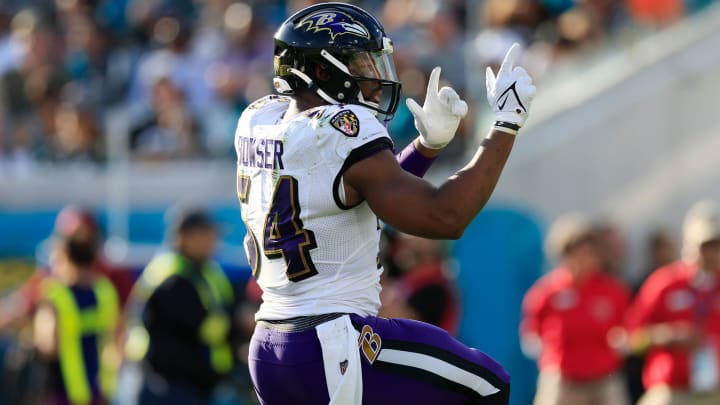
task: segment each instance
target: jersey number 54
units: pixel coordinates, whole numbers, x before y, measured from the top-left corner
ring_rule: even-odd
[[[262,242],[263,254],[269,259],[283,258],[286,265],[286,274],[289,280],[296,282],[309,278],[318,273],[310,256],[310,250],[317,248],[314,232],[304,228],[300,215],[300,205],[298,199],[298,181],[291,176],[280,176],[275,187],[270,207],[265,219]],[[248,235],[246,239],[248,258],[254,276],[259,278],[260,268],[260,263],[257,256],[259,252],[258,241],[247,225]],[[238,175],[238,197],[242,203],[246,203],[250,189],[250,177],[243,175]]]

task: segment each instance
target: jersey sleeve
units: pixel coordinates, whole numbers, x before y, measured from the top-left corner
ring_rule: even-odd
[[[336,140],[336,152],[341,159],[346,160],[355,150],[368,149],[368,144],[383,144],[385,148],[393,148],[393,143],[386,129],[369,110],[361,106],[349,105],[344,106],[334,106],[327,109],[321,122],[323,122],[334,130],[333,138]]]
[[[345,106],[334,106],[327,109],[321,122],[333,129],[328,137],[332,138],[328,143],[333,145],[335,158],[340,160],[342,164],[335,177],[333,188],[333,196],[337,206],[343,209],[349,209],[353,207],[346,205],[340,193],[344,193],[341,180],[344,173],[354,164],[383,150],[393,150],[393,143],[386,129],[369,110],[360,106],[349,105]]]

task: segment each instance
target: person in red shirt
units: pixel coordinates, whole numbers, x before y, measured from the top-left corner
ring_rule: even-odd
[[[624,385],[619,372],[622,366],[622,356],[609,344],[609,332],[622,325],[624,314],[630,302],[630,294],[623,284],[610,275],[600,270],[600,260],[596,248],[593,231],[589,221],[579,214],[568,214],[559,218],[551,227],[547,239],[548,252],[560,258],[559,266],[537,281],[526,294],[523,303],[523,314],[520,332],[523,351],[531,357],[537,357],[540,371],[534,405],[624,405],[629,403]]]
[[[683,259],[658,269],[643,284],[628,314],[627,324],[630,334],[629,347],[636,352],[647,350],[647,357],[643,370],[643,382],[647,391],[637,404],[644,405],[689,405],[720,404],[720,212],[714,202],[704,201],[693,206],[687,215],[683,227]]]

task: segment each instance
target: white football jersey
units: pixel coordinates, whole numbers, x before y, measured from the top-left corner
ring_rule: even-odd
[[[310,109],[287,120],[283,119],[291,98],[279,96],[267,96],[251,104],[240,117],[235,137],[235,146],[237,154],[237,184],[242,218],[247,228],[245,248],[253,273],[263,291],[263,302],[255,319],[272,320],[336,312],[354,313],[366,316],[377,313],[380,305],[379,294],[381,269],[378,262],[379,222],[365,201],[353,207],[345,206],[342,175],[351,164],[380,150],[392,147],[392,142],[385,128],[368,109],[355,105],[329,105]]]

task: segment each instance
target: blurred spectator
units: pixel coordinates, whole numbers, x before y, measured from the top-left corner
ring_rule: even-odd
[[[145,160],[165,160],[177,158],[188,158],[201,156],[201,146],[198,139],[198,128],[192,114],[186,106],[184,93],[169,78],[163,77],[156,80],[152,85],[153,99],[153,107],[148,118],[141,124],[132,130],[130,139],[133,158]]]
[[[636,295],[641,286],[652,273],[652,272],[673,262],[678,259],[678,252],[675,241],[667,231],[661,230],[656,230],[649,234],[646,242],[647,264],[645,268],[640,274],[640,278],[637,282],[633,283],[633,294]],[[645,391],[642,381],[642,371],[645,360],[645,353],[634,353],[630,352],[626,358],[624,368],[630,396],[632,403],[636,403]]]
[[[115,268],[107,262],[101,251],[102,241],[102,235],[100,227],[93,213],[86,209],[71,205],[62,209],[56,217],[53,236],[60,239],[76,238],[87,242],[87,246],[94,250],[93,254],[94,260],[92,270],[96,271],[112,281],[119,295],[121,305],[124,305],[131,288],[132,282],[129,272],[119,268]],[[0,331],[17,329],[29,320],[42,297],[41,284],[51,271],[48,267],[40,266],[36,272],[17,290],[0,302]]]
[[[651,274],[640,290],[628,315],[628,327],[630,331],[629,348],[635,352],[648,352],[643,372],[643,382],[647,391],[639,401],[640,405],[664,405],[679,404],[688,405],[720,403],[720,305],[720,231],[720,212],[714,202],[704,201],[696,204],[688,211],[683,226],[683,259],[660,268]]]
[[[47,279],[53,280],[51,264],[43,263],[37,269],[19,288],[0,301],[0,332],[17,332],[16,338],[12,344],[5,366],[5,394],[11,398],[10,403],[33,403],[45,388],[44,383],[46,372],[44,362],[39,362],[38,355],[29,349],[29,338],[22,327],[28,325],[42,301],[47,299],[46,294]],[[49,249],[56,252],[64,245],[52,242],[71,240],[84,240],[86,249],[93,249],[94,262],[89,270],[101,277],[105,277],[111,280],[120,296],[121,306],[129,292],[132,281],[128,272],[108,265],[102,253],[102,237],[100,227],[92,213],[88,210],[73,206],[67,206],[58,213],[51,238],[38,249],[45,255],[51,252],[43,252],[43,246],[50,244]],[[50,376],[55,379],[50,383],[56,385],[53,389],[59,389],[57,384],[63,384],[59,374],[55,373]],[[118,328],[122,327],[122,317],[118,318]]]
[[[684,14],[684,9],[683,0],[627,0],[626,3],[631,16],[636,20],[642,23],[656,24],[668,24],[676,21]]]
[[[627,255],[627,244],[619,224],[606,219],[595,223],[593,227],[595,235],[594,237],[598,254],[600,259],[600,269],[615,277],[622,278],[627,276],[626,271],[624,267]]]
[[[59,21],[64,37],[65,51],[63,57],[63,64],[74,86],[79,88],[87,99],[87,103],[97,106],[111,105],[122,100],[127,87],[128,73],[127,68],[118,56],[120,47],[111,43],[109,32],[96,21],[90,13],[79,8],[85,2],[79,1],[74,1],[59,9]]]
[[[8,71],[17,68],[21,63],[25,52],[25,48],[18,37],[12,34],[11,25],[12,13],[9,6],[0,5],[0,76],[4,74]]]
[[[465,61],[466,52],[464,27],[462,18],[465,13],[464,7],[459,6],[457,2],[433,2],[429,10],[417,4],[415,5],[416,25],[419,30],[414,37],[404,43],[399,43],[395,49],[400,49],[404,46],[412,52],[408,57],[408,65],[404,66],[400,55],[399,77],[405,83],[411,82],[407,74],[409,69],[417,70],[421,72],[419,76],[428,77],[430,71],[436,66],[441,66],[443,81],[439,87],[447,85],[456,89],[461,98],[466,99],[466,65]],[[440,156],[440,160],[451,159],[465,152],[465,147],[469,133],[468,128],[472,128],[472,114],[461,121],[455,137]],[[403,132],[391,132],[392,135],[401,138],[414,138],[416,131],[408,126],[403,128]],[[417,96],[417,100],[424,100],[423,87]],[[407,96],[414,96],[411,91]],[[408,122],[414,121],[408,117]],[[404,118],[401,111],[400,118]],[[389,36],[393,38],[390,31]]]
[[[231,342],[235,300],[232,286],[218,265],[210,259],[217,240],[216,225],[203,211],[190,210],[179,215],[171,229],[172,251],[158,255],[148,264],[134,288],[129,306],[129,322],[125,353],[127,361],[122,377],[131,379],[134,372],[140,374],[141,387],[123,387],[119,398],[122,404],[209,404],[214,390],[231,371],[235,362]]]
[[[388,226],[382,226],[379,248],[379,261],[383,268],[383,276],[392,280],[398,280],[402,275],[403,271],[398,261],[400,245],[400,232],[399,232]]]
[[[34,159],[37,148],[44,146],[45,135],[52,132],[54,125],[54,114],[59,102],[61,89],[68,81],[67,73],[60,62],[62,56],[60,42],[54,35],[49,21],[40,13],[31,9],[26,9],[16,14],[11,21],[12,33],[10,39],[21,47],[23,55],[13,68],[6,70],[0,79],[0,97],[5,121],[1,132],[7,136],[4,149],[15,164]]]
[[[657,269],[665,266],[677,260],[679,256],[676,240],[668,230],[658,229],[648,235],[645,246],[646,250],[646,264],[644,269],[639,275],[639,280],[634,283],[633,292],[637,293],[648,277]]]
[[[523,0],[489,0],[484,2],[481,11],[481,29],[474,39],[470,48],[474,66],[478,69],[476,74],[484,73],[480,71],[489,65],[495,71],[502,61],[506,49],[512,44],[517,42],[524,48],[530,49],[531,43],[535,40],[534,33],[547,16],[540,2]],[[536,78],[543,72],[536,62],[527,64],[529,70]],[[552,55],[548,52],[543,59],[550,59]],[[525,60],[522,65],[526,65]],[[474,95],[478,97],[483,95]]]
[[[38,147],[36,154],[39,159],[57,162],[84,162],[99,163],[105,160],[105,151],[104,138],[92,114],[88,107],[70,103],[63,103],[55,109],[54,114],[53,131],[47,137],[42,146]]]
[[[580,4],[562,13],[557,18],[555,29],[557,37],[555,47],[555,58],[565,57],[571,54],[588,48],[597,46],[600,42],[603,32],[602,27],[596,16],[592,14],[590,9],[584,4]]]
[[[446,263],[446,258],[441,245],[438,241],[421,238],[405,234],[399,234],[397,238],[385,248],[391,251],[390,261],[399,267],[400,273],[396,279],[386,279],[384,290],[382,294],[382,307],[380,311],[380,316],[387,317],[400,317],[418,320],[438,326],[446,330],[452,335],[456,335],[459,322],[459,296],[452,277]]]
[[[271,72],[265,69],[273,53],[270,28],[311,1],[165,0],[96,0],[36,1],[4,0],[0,6],[0,168],[11,173],[26,173],[35,164],[85,161],[103,164],[102,145],[107,144],[104,121],[119,110],[129,110],[130,128],[145,130],[149,152],[135,157],[158,159],[196,157],[205,158],[226,157],[232,153],[232,133],[239,111],[270,88]],[[484,2],[421,0],[362,1],[357,2],[379,13],[390,37],[395,41],[395,62],[407,96],[422,99],[424,77],[433,66],[442,65],[446,79],[465,96],[472,109],[455,139],[441,159],[450,159],[465,152],[464,144],[477,116],[473,102],[484,97],[482,87],[473,82],[477,68],[498,63],[511,42],[520,42],[527,50],[524,63],[536,78],[567,57],[595,50],[633,22],[661,27],[703,7],[714,0],[596,0],[583,2],[570,0],[488,0]],[[148,124],[158,116],[155,85],[161,77],[169,80],[181,96],[186,122]],[[64,95],[66,87],[83,94],[83,106],[93,105],[91,117],[79,114],[83,129],[59,144],[58,116],[65,116],[65,104],[78,105],[76,100]],[[403,106],[389,126],[399,148],[414,137],[413,119]],[[191,150],[178,151],[178,144],[183,144],[187,133],[192,134]],[[138,132],[133,133],[133,147],[137,146]],[[481,9],[481,16],[467,16]]]
[[[595,235],[589,221],[579,214],[568,214],[559,218],[550,228],[547,238],[548,252],[560,259],[559,266],[536,282],[526,294],[523,303],[523,315],[520,330],[523,351],[531,357],[537,357],[540,372],[535,400],[535,405],[620,405],[629,403],[620,374],[622,362],[621,356],[609,345],[610,332],[622,324],[624,312],[629,303],[630,295],[624,286],[600,269],[600,258],[596,250]]]
[[[200,117],[211,110],[215,103],[215,97],[206,76],[206,72],[208,61],[195,53],[193,46],[193,35],[195,28],[192,24],[192,20],[181,15],[171,14],[160,16],[152,22],[151,39],[160,47],[147,53],[138,63],[137,73],[131,85],[128,101],[135,115],[142,115],[144,108],[157,109],[157,83],[163,79],[172,84],[178,89],[178,93],[183,95],[188,110],[191,116]]]
[[[44,292],[45,281],[51,276],[51,266],[46,263],[39,265],[36,271],[15,291],[0,301],[0,332],[18,332],[11,344],[10,353],[7,357],[8,361],[4,365],[5,371],[4,378],[6,394],[11,397],[10,403],[32,403],[37,400],[40,389],[44,389],[43,380],[45,373],[44,363],[38,361],[37,355],[29,349],[29,336],[23,333],[23,327],[29,324],[41,301],[45,299]],[[119,297],[120,305],[124,305],[132,284],[132,279],[129,271],[110,265],[102,254],[102,236],[100,226],[91,211],[75,206],[67,206],[60,211],[56,217],[52,238],[37,249],[43,254],[50,254],[42,248],[52,249],[52,240],[79,240],[85,243],[86,248],[94,250],[94,262],[90,270],[108,279],[112,282]],[[120,337],[124,317],[118,316],[117,337]]]
[[[80,233],[67,237],[59,237],[53,243],[50,265],[51,274],[42,281],[41,299],[34,317],[34,343],[39,354],[49,362],[46,391],[40,403],[49,404],[73,404],[82,405],[107,403],[113,394],[115,371],[119,367],[120,356],[114,340],[119,323],[119,304],[117,294],[111,282],[93,270],[97,249],[93,240]]]
[[[205,118],[202,124],[204,142],[212,156],[226,156],[233,151],[233,134],[239,115],[249,103],[267,94],[272,92],[267,67],[272,63],[273,49],[268,40],[273,34],[268,25],[257,16],[258,12],[245,3],[237,2],[231,4],[223,11],[221,28],[216,32],[222,39],[223,50],[221,55],[209,65],[206,75],[211,79],[210,85],[218,98],[218,105]]]
[[[463,34],[463,26],[449,7],[440,7],[429,19],[425,24],[424,37],[416,38],[413,42],[417,64],[424,71],[428,72],[438,65],[442,66],[444,80],[448,81],[450,86],[456,89],[460,95],[464,94],[465,80],[465,64],[457,62],[464,60],[466,50],[464,46]]]

